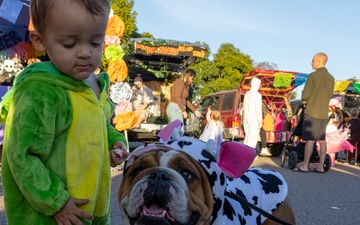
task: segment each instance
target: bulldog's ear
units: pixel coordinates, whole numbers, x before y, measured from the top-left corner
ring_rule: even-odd
[[[169,141],[171,136],[173,136],[172,140],[178,140],[180,137],[180,131],[182,124],[183,123],[179,120],[175,120],[169,124],[163,129],[159,132],[157,136],[160,138],[160,141],[165,142]]]
[[[229,141],[230,142],[223,142],[221,145],[218,157],[218,164],[221,169],[229,176],[235,178],[241,177],[248,169],[256,156],[256,150],[242,143]]]

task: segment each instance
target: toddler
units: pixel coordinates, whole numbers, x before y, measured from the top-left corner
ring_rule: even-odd
[[[30,0],[30,7],[32,19],[35,30],[30,32],[30,38],[37,51],[47,53],[51,62],[33,63],[21,72],[14,82],[14,86],[2,100],[2,118],[6,118],[6,124],[3,154],[2,178],[7,221],[9,225],[28,224],[46,225],[57,224],[110,224],[110,190],[111,176],[110,167],[120,164],[127,156],[124,136],[114,130],[110,123],[114,107],[108,99],[109,77],[105,72],[98,76],[93,72],[100,66],[110,7],[110,0]],[[123,154],[111,154],[110,151],[118,151]]]
[[[209,106],[206,116],[207,122],[207,123],[199,139],[206,142],[210,139],[214,140],[215,144],[216,147],[220,146],[223,141],[223,125],[221,119],[221,115],[219,111],[215,110],[212,111]]]

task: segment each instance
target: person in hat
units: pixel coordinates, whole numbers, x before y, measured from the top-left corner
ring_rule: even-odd
[[[152,113],[150,109],[151,105],[154,101],[154,97],[151,89],[145,85],[144,86],[143,79],[139,75],[134,78],[134,85],[132,88],[133,94],[131,102],[132,102],[134,111],[137,118],[137,120],[135,124],[130,128],[132,129],[139,128],[142,122],[143,122],[148,119],[148,118]]]

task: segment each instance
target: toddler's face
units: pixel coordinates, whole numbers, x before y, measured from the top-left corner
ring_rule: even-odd
[[[63,1],[57,1],[50,11],[47,20],[47,25],[42,37],[44,46],[52,63],[62,72],[76,79],[81,80],[87,79],[100,65],[101,61],[105,34],[107,26],[108,16],[100,15],[94,15],[88,12],[84,6],[78,4],[67,0]]]

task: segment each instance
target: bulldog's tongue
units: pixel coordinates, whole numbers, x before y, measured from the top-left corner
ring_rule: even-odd
[[[160,208],[158,204],[152,203],[154,204],[149,205],[148,207],[144,207],[144,209],[147,213],[152,214],[162,214],[164,210],[163,208]]]
[[[171,217],[164,208],[161,208],[158,204],[154,203],[153,203],[148,206],[144,206],[143,210],[143,214],[149,216],[153,216],[163,218],[165,218],[169,220],[174,222],[175,221],[174,218]]]

